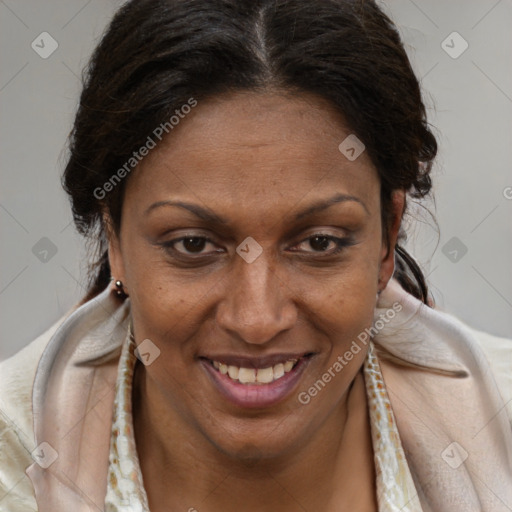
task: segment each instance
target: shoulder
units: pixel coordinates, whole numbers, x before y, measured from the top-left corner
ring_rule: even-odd
[[[512,339],[500,337],[473,328],[465,324],[468,329],[472,332],[473,338],[477,341],[489,364],[491,370],[504,402],[512,428]]]
[[[38,364],[42,354],[52,336],[63,321],[65,317],[63,317],[42,334],[10,358],[0,362],[0,410],[5,421],[11,421],[15,423],[19,432],[20,442],[27,447],[33,442],[32,409],[32,387]]]
[[[437,307],[429,307],[402,288],[399,282],[392,278],[379,298],[375,313],[375,318],[382,318],[382,329],[378,331],[374,338],[376,342],[394,356],[393,361],[400,365],[433,370],[441,375],[455,375],[460,372],[474,372],[479,375],[481,385],[490,386],[488,392],[500,399],[501,410],[505,409],[512,428],[512,340],[494,335],[475,329],[456,316]],[[400,306],[395,309],[395,303]]]
[[[63,317],[37,338],[10,358],[0,362],[0,512],[6,511],[13,512],[28,512],[37,510],[31,481],[25,473],[25,469],[33,462],[31,454],[34,448],[34,439],[32,409],[32,391],[33,383],[39,361],[44,350],[52,336],[65,317]]]

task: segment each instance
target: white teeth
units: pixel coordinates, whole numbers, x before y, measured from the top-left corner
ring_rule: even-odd
[[[274,377],[274,379],[277,379],[281,377],[285,374],[284,369],[284,365],[280,363],[273,367]]]
[[[298,360],[294,359],[281,363],[275,365],[275,366],[262,369],[257,369],[241,367],[240,368],[232,365],[229,366],[218,361],[213,361],[212,363],[214,368],[222,374],[227,375],[232,379],[244,384],[267,384],[282,377],[293,369]]]
[[[257,382],[262,383],[269,383],[273,381],[274,379],[274,374],[272,366],[264,369],[258,369],[257,376]]]
[[[228,373],[229,377],[235,380],[238,380],[239,368],[234,366],[229,366],[228,369]]]
[[[256,381],[256,369],[240,368],[238,374],[238,380],[242,383],[255,383]]]

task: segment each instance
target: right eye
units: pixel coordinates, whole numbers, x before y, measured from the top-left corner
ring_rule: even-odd
[[[191,255],[196,254],[202,256],[213,253],[212,252],[206,253],[201,253],[207,243],[214,244],[209,238],[195,235],[186,235],[163,243],[162,246],[168,250],[173,251],[184,257]],[[177,247],[180,247],[184,250],[178,250]],[[212,251],[216,253],[220,251]]]

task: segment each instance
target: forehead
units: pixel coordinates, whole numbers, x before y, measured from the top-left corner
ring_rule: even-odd
[[[289,209],[290,205],[332,196],[336,192],[358,196],[371,209],[378,208],[379,194],[379,182],[376,170],[365,151],[352,161],[338,148],[349,136],[354,137],[342,116],[328,102],[313,95],[303,94],[294,96],[276,93],[241,92],[200,102],[174,126],[172,130],[141,162],[127,184],[127,199],[136,199],[140,206],[177,197],[195,199],[210,205],[220,200],[226,208],[243,206],[255,210],[259,207],[268,209],[269,204],[282,204]]]

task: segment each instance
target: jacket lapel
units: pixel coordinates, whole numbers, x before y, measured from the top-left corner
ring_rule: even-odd
[[[433,371],[400,367],[381,357],[380,364],[404,450],[424,511],[449,510],[453,512],[481,511],[488,512],[512,511],[512,432],[505,408],[487,361],[472,331],[451,315],[429,308],[402,289],[396,282],[392,281],[383,293],[374,318],[382,318],[397,301],[403,308],[374,338],[374,343],[414,365],[420,364],[432,368]]]
[[[65,321],[55,334],[42,356],[35,377],[33,392],[34,433],[38,447],[35,453],[35,461],[26,471],[33,483],[40,512],[72,511],[76,512],[103,511],[106,490],[110,434],[118,359],[128,325],[129,301],[121,305],[106,289],[102,294],[78,309]]]

